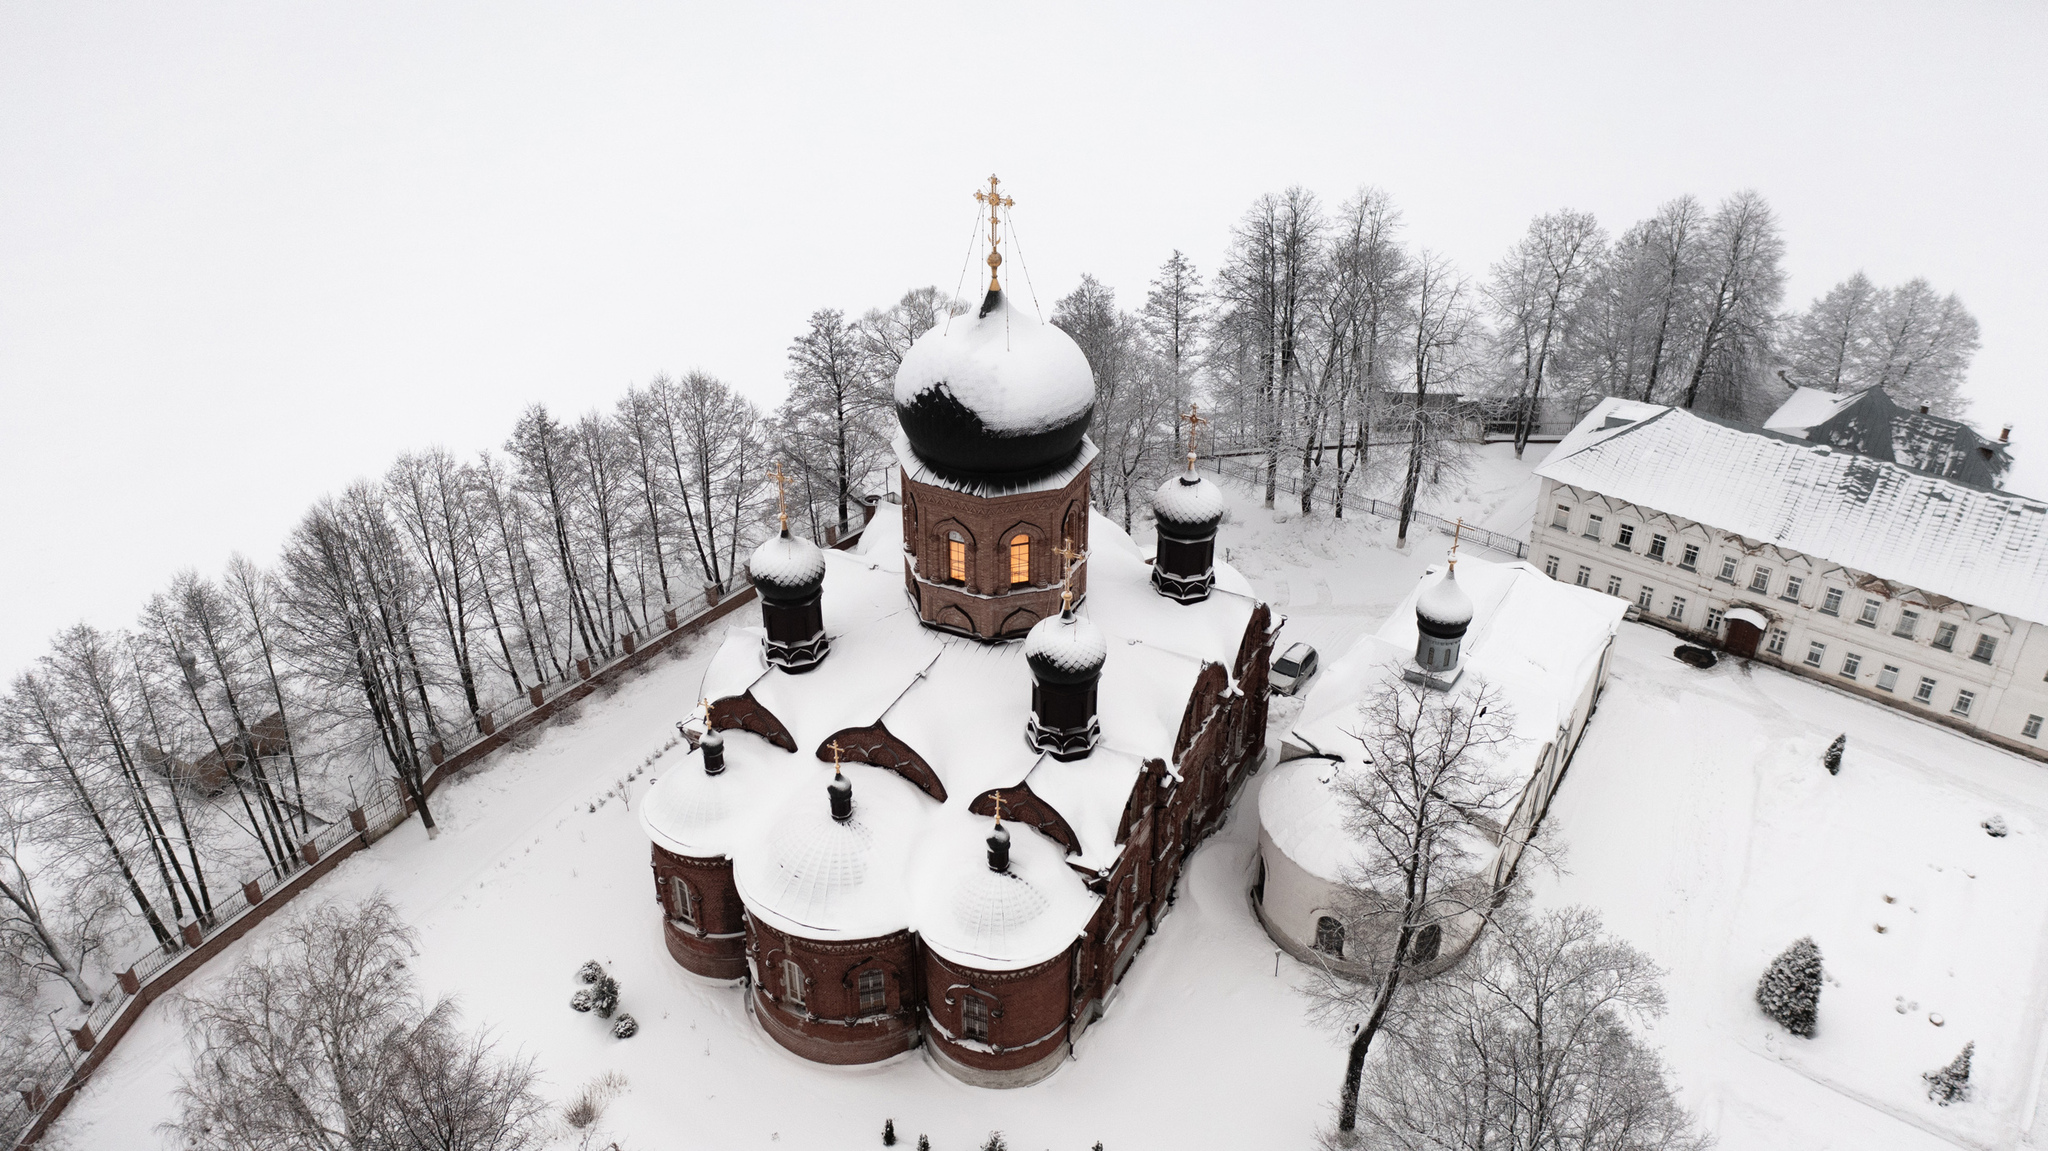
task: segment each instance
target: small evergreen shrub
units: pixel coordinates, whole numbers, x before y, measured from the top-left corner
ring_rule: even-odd
[[[920,1134],[917,1145],[917,1151],[931,1151],[929,1139],[926,1135]]]
[[[594,1005],[594,997],[589,989],[578,989],[572,996],[570,1005],[574,1011],[586,1013],[592,1010]]]
[[[1837,736],[1835,740],[1831,743],[1824,755],[1823,760],[1824,765],[1831,775],[1838,775],[1846,745],[1846,732]]]
[[[1001,1131],[991,1131],[987,1139],[978,1151],[1009,1151]]]
[[[585,963],[578,969],[577,976],[580,981],[585,984],[594,984],[605,975],[605,970],[597,961],[593,960]]]
[[[1822,982],[1822,962],[1818,946],[1810,936],[1794,942],[1771,963],[1757,985],[1756,999],[1764,1012],[1796,1035],[1810,1038],[1814,1033],[1817,1020],[1817,1008]]]
[[[600,1018],[610,1018],[618,1005],[619,993],[619,986],[616,980],[608,975],[601,975],[590,991],[593,1008]]]
[[[897,1139],[892,1119],[886,1119],[882,1132],[881,1142],[885,1146],[895,1146]]]
[[[1953,1102],[1967,1101],[1970,1090],[1969,1078],[1974,1045],[1973,1041],[1968,1043],[1951,1063],[1937,1071],[1923,1073],[1923,1078],[1928,1084],[1929,1098],[1941,1106],[1946,1106]]]
[[[616,1039],[627,1039],[636,1034],[638,1030],[637,1020],[629,1014],[621,1013],[612,1025],[611,1032]]]
[[[1991,838],[2005,838],[2009,833],[2009,828],[2006,822],[2000,814],[1994,814],[1982,822],[1981,826]]]

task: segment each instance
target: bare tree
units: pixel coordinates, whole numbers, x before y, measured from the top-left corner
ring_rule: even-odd
[[[1397,531],[1397,547],[1405,547],[1425,462],[1439,445],[1446,430],[1430,404],[1431,391],[1442,392],[1466,367],[1467,346],[1477,322],[1467,281],[1445,258],[1424,249],[1415,262],[1412,318],[1409,325],[1411,379],[1414,389],[1412,407],[1408,412],[1410,451],[1402,492]]]
[[[1163,385],[1171,411],[1177,415],[1187,410],[1195,395],[1195,374],[1200,361],[1201,336],[1206,319],[1206,300],[1200,275],[1192,261],[1176,248],[1152,281],[1141,317],[1163,377]],[[1173,421],[1173,454],[1183,454],[1180,420]]]
[[[1333,781],[1348,833],[1359,844],[1346,878],[1346,952],[1355,940],[1378,974],[1372,984],[1359,984],[1331,972],[1309,984],[1312,1013],[1323,1019],[1355,1023],[1339,1105],[1339,1132],[1354,1130],[1365,1056],[1388,1019],[1421,933],[1431,929],[1439,939],[1449,924],[1488,903],[1491,884],[1474,880],[1481,854],[1492,842],[1488,830],[1516,789],[1494,772],[1499,747],[1511,739],[1512,715],[1492,692],[1443,692],[1390,675],[1361,702],[1352,735],[1363,745],[1363,763],[1342,765]]]
[[[1742,190],[1721,203],[1710,220],[1702,246],[1704,275],[1698,299],[1699,344],[1682,405],[1690,410],[1706,399],[1709,412],[1735,417],[1750,416],[1775,337],[1776,310],[1783,296],[1782,243],[1774,213],[1759,193]]]
[[[786,377],[792,387],[777,418],[786,442],[797,450],[796,462],[808,472],[823,478],[828,487],[823,501],[835,511],[838,530],[847,530],[854,484],[863,480],[880,460],[886,441],[880,388],[874,377],[873,364],[864,353],[860,334],[837,309],[821,309],[811,315],[808,330],[791,343]]]
[[[1558,350],[1566,343],[1568,325],[1575,319],[1595,266],[1605,255],[1606,238],[1592,214],[1564,210],[1539,216],[1531,222],[1528,232],[1503,261],[1494,266],[1487,296],[1499,321],[1498,332],[1517,375],[1515,455],[1521,458],[1543,395],[1546,375]]]
[[[18,792],[0,798],[0,946],[27,968],[62,978],[82,1005],[90,1006],[97,1000],[81,969],[97,941],[93,913],[87,911],[80,931],[67,931],[56,917],[46,912],[36,889],[37,871],[61,873],[63,845],[47,835],[32,849],[27,834],[38,816],[28,796]],[[90,902],[90,884],[73,884],[69,893],[74,907]]]

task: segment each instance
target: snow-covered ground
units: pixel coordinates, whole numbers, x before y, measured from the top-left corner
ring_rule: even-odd
[[[2048,852],[2048,769],[1875,705],[1771,671],[1724,666],[1702,674],[1672,659],[1668,634],[1625,624],[1605,698],[1550,814],[1563,871],[1535,879],[1541,900],[1585,903],[1667,968],[1671,1011],[1655,1029],[1689,1104],[1726,1148],[1920,1148],[2017,1146],[2041,1079]],[[1226,828],[1194,854],[1176,906],[1066,1067],[1038,1086],[1007,1092],[964,1087],[914,1053],[869,1069],[817,1067],[782,1052],[747,1019],[739,991],[683,974],[663,950],[644,837],[617,791],[692,704],[716,633],[582,708],[576,719],[456,781],[437,798],[445,833],[430,843],[415,822],[343,865],[323,886],[336,899],[385,889],[421,932],[423,989],[459,995],[469,1018],[538,1057],[556,1098],[606,1070],[630,1080],[606,1124],[625,1149],[873,1146],[884,1118],[941,1149],[970,1147],[998,1127],[1016,1148],[1307,1147],[1340,1081],[1339,1044],[1305,1022],[1295,962],[1279,957],[1245,903],[1255,844],[1256,791],[1244,794]],[[1391,522],[1269,512],[1238,490],[1222,537],[1233,561],[1288,618],[1285,640],[1306,639],[1332,654],[1381,620],[1449,541],[1426,533],[1393,552]],[[186,1054],[174,1003],[159,1004],[117,1049],[45,1144],[56,1149],[152,1149]],[[1755,1011],[1750,992],[1769,957],[1803,933],[1818,939],[1829,974],[1815,1040],[1793,1040]],[[1539,445],[1522,466],[1502,444],[1481,451],[1471,483],[1425,498],[1427,509],[1506,533],[1526,532]],[[576,966],[593,957],[612,968],[643,1031],[624,1042],[567,1006]],[[1975,1100],[1946,1110],[1926,1103],[1918,1078],[1976,1039]],[[1851,744],[1839,778],[1820,769],[1821,749],[1843,730]],[[2011,833],[1995,840],[1979,825],[1996,813]],[[629,786],[636,798],[668,760]],[[1276,703],[1276,733],[1296,709]]]

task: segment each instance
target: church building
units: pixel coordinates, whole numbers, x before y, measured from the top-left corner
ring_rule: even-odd
[[[1094,378],[1077,344],[1001,289],[997,185],[990,180],[989,288],[977,308],[942,321],[910,347],[894,383],[902,504],[883,504],[852,549],[825,551],[784,531],[754,553],[749,572],[761,596],[761,627],[734,628],[704,674],[708,734],[655,784],[641,806],[666,945],[677,964],[703,977],[736,981],[759,1028],[792,1053],[827,1064],[869,1064],[921,1047],[936,1065],[970,1084],[1003,1087],[1033,1083],[1061,1067],[1163,916],[1188,852],[1223,821],[1230,798],[1263,757],[1268,665],[1277,625],[1241,575],[1214,556],[1223,494],[1191,470],[1162,485],[1157,557],[1088,505]]]

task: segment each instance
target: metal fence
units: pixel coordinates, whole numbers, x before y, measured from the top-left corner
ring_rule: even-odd
[[[1461,530],[1456,523],[1433,514],[1417,510],[1410,514],[1410,524],[1423,526],[1445,535],[1458,533],[1461,540],[1521,559],[1527,558],[1528,545],[1525,540],[1466,525]],[[1399,520],[1400,510],[1399,503],[1346,494],[1339,501],[1332,492],[1323,496],[1326,502],[1340,505],[1346,510],[1361,510],[1383,518]],[[1257,485],[1266,482],[1262,466],[1233,459],[1213,457],[1203,462],[1220,476],[1227,476]],[[1298,496],[1300,489],[1297,478],[1284,472],[1275,477],[1276,487]]]

